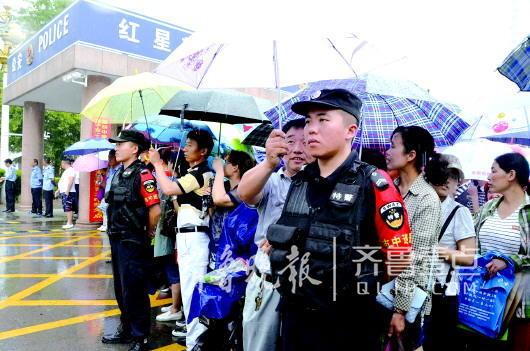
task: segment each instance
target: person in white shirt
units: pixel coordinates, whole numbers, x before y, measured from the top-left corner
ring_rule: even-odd
[[[66,214],[67,218],[67,223],[61,228],[66,229],[71,229],[74,227],[73,222],[73,212],[75,199],[76,195],[75,183],[76,171],[71,167],[72,162],[70,159],[66,158],[62,160],[61,165],[62,169],[64,170],[60,178],[58,185],[58,189],[55,194],[57,197],[60,193],[62,199],[63,209]]]
[[[455,270],[456,266],[466,266],[473,265],[476,248],[476,237],[473,220],[469,209],[454,200],[458,185],[464,180],[464,174],[459,161],[455,156],[447,155],[437,155],[430,160],[426,178],[434,188],[441,201],[442,217],[442,226],[438,238],[439,244],[438,249],[439,257],[442,261],[435,274],[435,282],[432,300],[432,310],[431,314],[424,324],[424,337],[423,347],[424,351],[450,350],[457,349],[459,342],[457,310],[458,281]]]

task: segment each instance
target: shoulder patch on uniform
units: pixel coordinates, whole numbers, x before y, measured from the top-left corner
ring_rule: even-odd
[[[156,185],[155,180],[151,179],[150,179],[143,181],[142,185],[147,192],[150,193],[154,192],[156,189]]]
[[[394,230],[399,230],[403,226],[404,222],[404,212],[403,205],[398,201],[392,201],[380,207],[379,212],[385,222],[387,226]]]
[[[372,172],[370,176],[371,181],[372,181],[377,189],[383,190],[387,188],[388,188],[389,184],[385,177],[378,171],[377,170],[373,172]]]

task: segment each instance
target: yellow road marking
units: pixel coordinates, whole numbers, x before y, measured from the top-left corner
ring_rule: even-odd
[[[55,274],[0,274],[0,278],[45,278],[57,275]]]
[[[40,230],[27,230],[28,233],[39,233],[43,231]]]
[[[46,247],[34,250],[19,254],[20,255],[6,257],[4,258],[0,258],[0,263],[3,263],[23,258],[40,252],[46,251],[53,248],[60,247],[65,244],[70,244],[84,239],[88,237],[86,236],[81,236],[83,237],[78,237],[73,239],[50,245]]]
[[[102,258],[106,258],[110,254],[110,250],[109,250],[75,265],[56,275],[48,278],[28,288],[8,297],[8,298],[0,302],[0,310],[8,306],[12,303],[23,299],[51,285],[60,280],[65,276],[76,272],[83,269],[88,266],[98,261]]]
[[[34,333],[62,327],[85,322],[98,319],[119,315],[121,311],[118,309],[113,309],[111,310],[89,314],[60,320],[56,321],[39,324],[27,327],[0,332],[0,340],[11,338]],[[154,300],[155,297],[151,297],[151,307],[157,307],[171,303],[171,299]]]
[[[58,234],[40,234],[42,235],[34,234],[30,234],[26,235],[10,236],[4,237],[0,237],[0,240],[16,239],[25,238],[65,238],[80,237],[75,235],[67,234],[60,235]],[[94,238],[104,240],[98,235],[94,235],[80,234],[83,236],[89,238]]]
[[[176,344],[172,344],[170,345],[155,349],[152,351],[179,351],[186,350],[186,348],[187,347]]]
[[[71,275],[65,275],[64,278],[74,278],[93,279],[108,279],[113,278],[113,275],[111,274],[73,274]]]
[[[8,234],[8,235],[12,234],[16,234],[16,232],[12,231],[3,231],[0,233],[4,234]]]
[[[89,279],[109,279],[114,277],[110,274],[70,274],[68,275],[64,275],[63,278]],[[57,274],[0,274],[0,278],[45,278],[57,276]]]
[[[121,311],[118,309],[112,309],[112,310],[94,313],[61,320],[39,324],[27,327],[0,332],[0,340],[2,340],[15,337],[62,327],[71,325],[90,321],[107,317],[119,315]]]
[[[86,248],[95,248],[110,247],[110,245],[96,244],[72,244],[70,245],[63,245],[60,247]],[[49,245],[51,244],[0,244],[0,248],[3,247],[44,247]]]
[[[45,256],[31,256],[29,257],[16,258],[13,260],[83,260],[91,258],[92,256],[83,257],[75,256],[49,256],[51,257]],[[9,256],[5,258],[10,258]],[[101,258],[104,259],[106,258]]]
[[[46,278],[55,276],[58,274],[0,274],[0,278],[5,278],[3,279],[12,278]],[[63,278],[75,278],[80,279],[78,278],[87,279],[109,279],[113,277],[111,274],[73,274],[69,275],[64,275]]]
[[[23,300],[11,304],[10,306],[116,306],[118,301],[114,300]]]

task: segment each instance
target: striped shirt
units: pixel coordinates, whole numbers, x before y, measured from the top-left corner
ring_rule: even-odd
[[[522,206],[521,206],[507,217],[503,219],[499,216],[498,210],[495,210],[492,216],[486,219],[479,232],[481,247],[481,254],[484,254],[489,251],[496,251],[508,255],[518,252],[521,245],[521,240],[520,227],[518,215]]]

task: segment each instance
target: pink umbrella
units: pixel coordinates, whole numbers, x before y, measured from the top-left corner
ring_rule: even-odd
[[[74,169],[80,172],[90,172],[101,169],[106,168],[108,164],[107,157],[108,159],[108,151],[102,152],[84,155],[77,158],[73,164]]]

